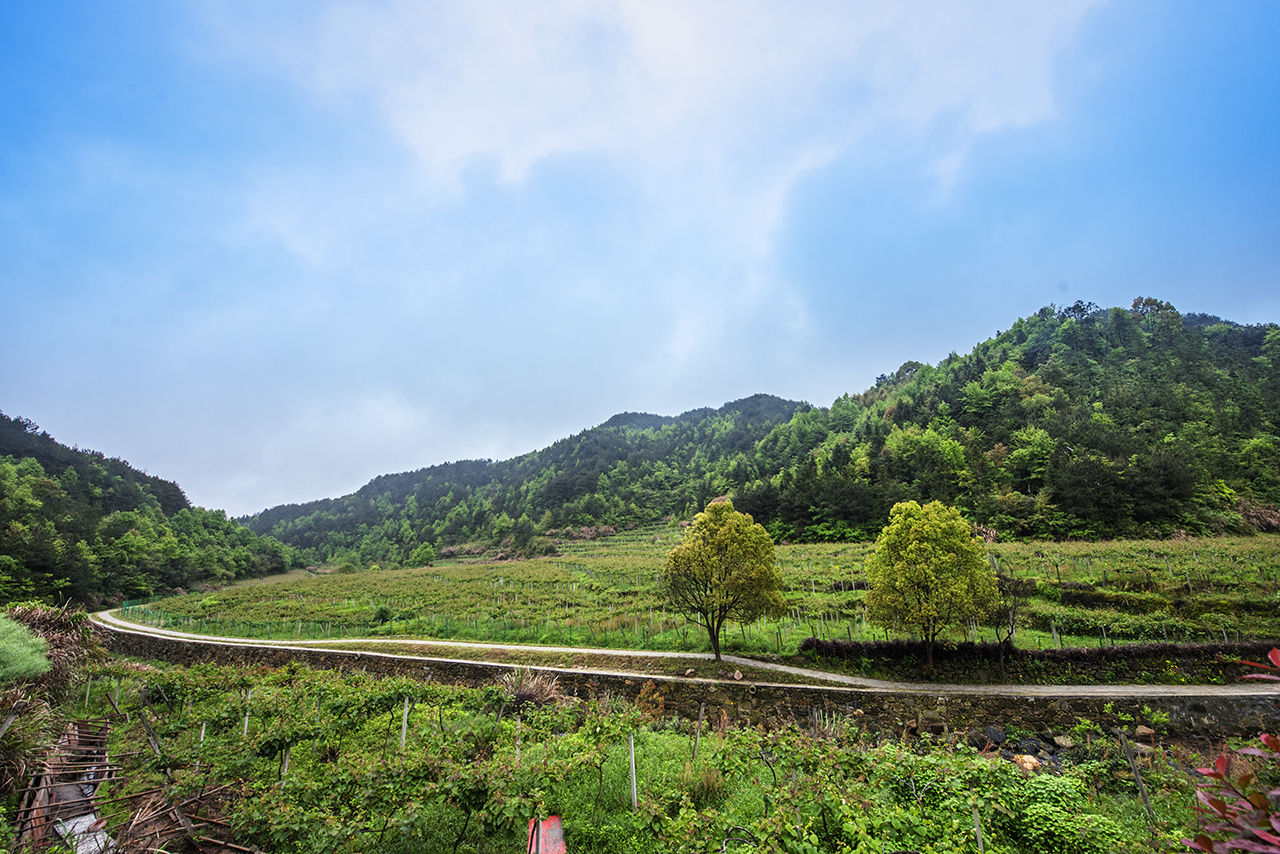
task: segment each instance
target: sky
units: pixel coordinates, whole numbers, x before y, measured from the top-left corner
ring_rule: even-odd
[[[33,420],[63,443],[101,451],[181,484],[193,503],[235,514],[348,493],[375,476],[462,458],[508,459],[632,410],[671,415],[764,392],[825,406],[911,359],[932,363],[973,346],[1048,303],[1127,306],[1139,295],[1243,323],[1280,322],[1280,2],[1156,0],[761,2],[754,0],[560,0],[209,2],[54,2],[0,5],[0,411]]]

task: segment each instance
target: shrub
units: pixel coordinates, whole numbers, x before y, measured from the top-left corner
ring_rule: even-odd
[[[500,679],[500,684],[506,691],[509,703],[517,710],[527,706],[544,706],[558,701],[562,696],[559,690],[557,677],[544,670],[534,671],[528,668],[520,668],[508,672]]]
[[[50,663],[45,654],[48,646],[44,640],[34,635],[22,625],[4,616],[0,616],[0,685],[31,680],[44,674],[50,669]]]
[[[85,612],[64,607],[52,607],[37,603],[20,603],[9,606],[7,613],[9,618],[25,627],[30,633],[42,639],[48,645],[45,654],[50,666],[39,679],[39,685],[45,691],[55,695],[64,689],[76,671],[83,666],[105,660],[105,651],[98,642]]]
[[[1080,780],[1070,777],[1061,777],[1044,774],[1028,779],[1016,797],[1013,812],[1017,819],[1012,833],[1027,842],[1027,849],[1044,854],[1106,854],[1119,849],[1123,835],[1119,826],[1108,818],[1088,813],[1084,785]]]
[[[689,797],[690,801],[696,809],[701,810],[718,806],[725,800],[727,793],[724,776],[720,769],[712,765],[702,765],[695,769],[690,763],[686,762],[680,775],[679,782],[680,787]]]
[[[1240,748],[1218,757],[1212,767],[1198,769],[1208,779],[1197,789],[1198,809],[1203,820],[1203,832],[1193,840],[1183,840],[1192,850],[1207,852],[1249,851],[1264,854],[1280,854],[1280,785],[1280,737],[1264,733],[1259,736],[1259,746]],[[1269,654],[1269,664],[1245,662],[1268,672],[1249,675],[1244,678],[1280,681],[1280,649],[1274,647]]]

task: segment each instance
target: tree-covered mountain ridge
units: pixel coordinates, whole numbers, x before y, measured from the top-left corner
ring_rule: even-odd
[[[296,551],[268,537],[260,537],[220,512],[193,507],[177,483],[144,473],[123,460],[63,445],[29,419],[0,414],[0,604],[25,599],[95,605],[207,584],[220,584],[235,578],[285,571],[299,561]]]
[[[466,543],[498,545],[512,554],[532,554],[581,529],[617,528],[693,514],[715,496],[729,495],[781,540],[868,539],[879,531],[896,501],[937,499],[957,506],[990,537],[1051,539],[1199,535],[1280,528],[1280,331],[1275,324],[1243,325],[1205,314],[1182,314],[1165,301],[1139,297],[1130,307],[1103,309],[1089,303],[1045,307],[962,355],[952,354],[936,366],[910,361],[859,394],[845,394],[826,409],[764,395],[672,417],[627,412],[539,451],[505,461],[467,460],[377,478],[350,496],[268,509],[242,521],[307,552],[312,558],[392,565],[425,562],[440,550]]]
[[[436,552],[458,544],[481,542],[507,547],[512,554],[526,554],[547,549],[546,534],[581,535],[582,531],[649,523],[675,514],[689,514],[720,494],[724,480],[718,474],[731,459],[751,453],[761,439],[808,406],[762,393],[714,408],[699,408],[674,417],[628,412],[537,451],[503,461],[469,460],[436,465],[410,472],[379,476],[350,496],[275,507],[242,519],[251,529],[288,541],[319,559],[396,565],[428,561]]]

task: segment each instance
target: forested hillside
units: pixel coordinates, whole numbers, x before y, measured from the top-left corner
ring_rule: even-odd
[[[250,527],[307,551],[310,557],[387,564],[426,563],[437,550],[461,543],[484,543],[527,554],[544,547],[542,535],[584,526],[624,526],[697,511],[712,497],[726,493],[781,540],[865,539],[876,535],[896,501],[938,499],[960,506],[972,520],[1000,538],[1099,538],[1274,530],[1280,526],[1280,330],[1275,325],[1243,326],[1202,314],[1181,315],[1170,304],[1142,297],[1129,308],[1102,309],[1082,302],[1065,309],[1048,306],[962,356],[953,354],[936,367],[910,361],[860,394],[843,395],[825,410],[762,395],[673,418],[627,413],[535,453],[502,462],[466,461],[378,478],[348,497],[270,509],[245,520]]]
[[[269,538],[259,537],[221,512],[192,507],[177,484],[142,473],[123,461],[63,446],[29,420],[0,415],[0,603],[32,598],[56,602],[70,600],[84,604],[146,596],[200,583],[284,571],[297,561],[295,550]]]
[[[1003,538],[1102,538],[1274,530],[1280,525],[1280,327],[1239,325],[1201,314],[1180,315],[1171,305],[1150,298],[1135,300],[1132,308],[1104,310],[1081,302],[1061,311],[1048,306],[962,356],[952,355],[936,367],[909,361],[863,394],[842,396],[829,409],[804,411],[765,438],[730,476],[736,506],[764,521],[776,537],[813,540],[874,537],[896,501],[937,499],[960,506],[977,523]]]
[[[351,496],[273,508],[244,520],[256,532],[269,534],[307,551],[313,557],[390,565],[427,563],[438,548],[460,543],[481,542],[504,546],[513,554],[528,554],[542,547],[538,536],[567,528],[614,526],[656,521],[670,514],[688,514],[722,492],[730,462],[751,453],[759,441],[805,406],[767,395],[756,395],[713,410],[703,408],[673,418],[627,412],[542,450],[501,462],[485,460],[448,463],[412,472],[378,477]]]

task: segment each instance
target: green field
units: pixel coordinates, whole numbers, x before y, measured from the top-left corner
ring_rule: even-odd
[[[316,574],[274,582],[269,580],[124,607],[124,616],[154,625],[228,636],[288,639],[328,639],[389,636],[685,651],[709,650],[704,630],[664,608],[656,587],[664,556],[679,540],[679,529],[665,526],[640,529],[597,540],[565,542],[556,556],[516,562],[458,562],[417,569]],[[1280,535],[1194,540],[992,544],[988,557],[1005,575],[1036,580],[1035,593],[1025,605],[1016,644],[1027,648],[1137,641],[1206,641],[1280,637]],[[786,588],[787,615],[727,626],[723,647],[733,652],[791,654],[805,637],[864,640],[894,636],[866,622],[859,584],[871,544],[808,544],[777,547]],[[993,639],[991,628],[976,625],[953,639]]]

